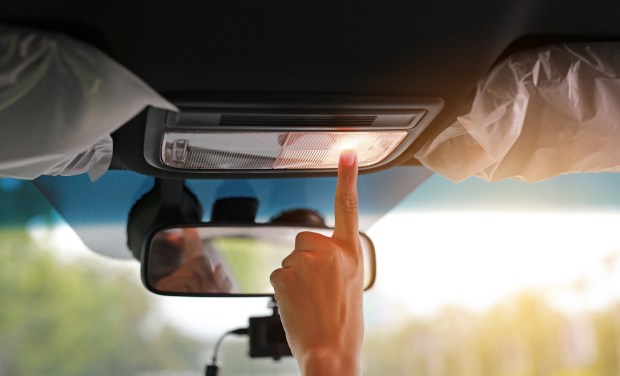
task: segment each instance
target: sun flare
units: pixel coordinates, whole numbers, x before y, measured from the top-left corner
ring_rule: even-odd
[[[431,314],[445,305],[458,305],[475,310],[484,310],[510,294],[525,290],[534,290],[549,297],[556,305],[568,310],[597,307],[610,301],[620,290],[620,280],[614,276],[615,260],[620,254],[620,237],[618,233],[620,214],[613,213],[533,212],[400,212],[386,216],[370,229],[369,234],[376,244],[378,275],[375,288],[416,313]],[[573,299],[578,292],[581,298]]]

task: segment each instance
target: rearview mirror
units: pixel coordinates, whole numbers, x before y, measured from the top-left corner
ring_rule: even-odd
[[[306,227],[266,224],[231,225],[215,224],[203,224],[196,226],[163,228],[154,233],[148,240],[142,258],[142,278],[145,285],[152,292],[164,295],[189,296],[271,296],[274,292],[270,282],[270,273],[281,266],[282,261],[294,248],[296,234],[303,231],[311,231],[328,236],[332,235],[333,230],[329,228]],[[364,289],[368,289],[373,285],[375,278],[375,256],[373,243],[365,234],[359,233],[364,259]]]

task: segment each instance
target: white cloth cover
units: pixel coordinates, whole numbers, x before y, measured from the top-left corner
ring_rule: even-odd
[[[92,181],[101,176],[108,168],[112,157],[112,141],[110,134],[146,107],[152,106],[176,111],[176,107],[164,99],[136,76],[97,49],[61,34],[16,28],[0,25],[0,141],[0,177],[33,179],[41,175],[73,175],[88,171]]]
[[[559,174],[589,172],[620,172],[620,43],[595,43],[591,44],[563,44],[515,54],[499,64],[478,85],[471,112],[461,117],[436,138],[423,146],[415,155],[420,162],[432,170],[456,182],[475,176],[490,181],[512,178],[528,181],[539,181]]]

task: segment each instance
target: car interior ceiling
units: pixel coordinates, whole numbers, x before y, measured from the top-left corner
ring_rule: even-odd
[[[478,82],[511,53],[556,43],[620,41],[620,0],[550,0],[394,1],[228,2],[132,1],[27,0],[3,3],[0,24],[60,32],[93,45],[127,68],[170,102],[184,109],[208,103],[252,104],[291,109],[302,103],[339,106],[344,103],[390,103],[409,98],[436,100],[438,113],[427,128],[422,128],[413,143],[399,145],[404,152],[368,174],[361,170],[359,185],[359,231],[367,230],[438,170],[425,167],[412,155],[471,109]],[[164,109],[145,108],[113,132],[112,170],[95,183],[84,176],[41,176],[32,182],[89,249],[100,255],[141,262],[144,286],[153,293],[174,296],[272,296],[272,290],[243,292],[231,289],[188,291],[161,288],[157,284],[179,267],[182,253],[164,241],[166,235],[182,236],[220,225],[255,227],[264,233],[269,225],[296,224],[335,232],[325,224],[333,220],[334,171],[307,168],[310,173],[246,170],[239,173],[227,165],[207,172],[159,168],[148,161],[146,145],[158,143],[154,156],[162,159],[165,138],[148,136],[150,114]],[[218,340],[208,372],[217,369],[216,353],[223,338],[230,334],[250,335],[250,357],[272,357],[291,356],[275,299],[269,302],[273,315],[250,318],[249,327],[226,332]],[[320,225],[306,224],[291,214],[317,215]],[[200,252],[211,246],[212,237],[197,237]],[[372,270],[371,287],[375,277],[374,247],[369,239]],[[279,134],[282,151],[290,136]],[[177,264],[164,258],[172,248]],[[230,242],[251,237],[244,232]],[[456,331],[449,334],[451,342],[460,335]],[[454,233],[444,232],[441,237],[456,237]],[[430,111],[420,109],[422,119]],[[160,266],[175,266],[162,272]],[[149,264],[157,272],[149,275]],[[443,222],[436,227],[450,228]],[[276,131],[264,127],[263,133]]]
[[[9,24],[61,31],[98,47],[132,71],[171,101],[237,100],[249,96],[292,96],[321,97],[325,95],[368,96],[399,96],[422,95],[442,98],[446,102],[442,112],[405,154],[393,163],[417,164],[410,156],[424,141],[435,136],[468,108],[477,81],[500,59],[511,51],[558,42],[615,40],[620,36],[620,27],[615,16],[620,10],[620,3],[613,1],[590,1],[585,8],[582,1],[524,1],[500,2],[489,0],[466,2],[441,1],[388,3],[358,2],[318,2],[298,3],[226,2],[172,3],[161,1],[102,2],[62,1],[64,2],[36,1],[4,3],[0,22]],[[146,164],[142,155],[144,112],[115,132],[113,169],[129,169],[148,175],[167,175]]]

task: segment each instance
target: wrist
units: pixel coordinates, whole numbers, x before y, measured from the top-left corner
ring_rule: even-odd
[[[361,375],[361,356],[355,351],[338,351],[327,348],[318,348],[308,351],[299,361],[299,365],[303,376],[314,376],[318,375],[325,376],[357,376]]]

